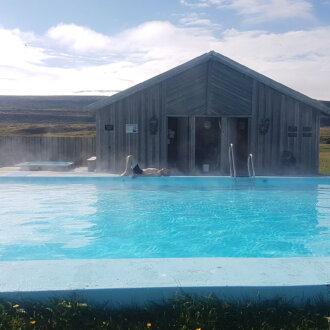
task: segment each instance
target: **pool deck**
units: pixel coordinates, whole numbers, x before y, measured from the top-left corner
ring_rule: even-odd
[[[67,260],[0,262],[0,297],[14,301],[25,299],[35,299],[42,301],[55,297],[70,297],[74,292],[90,303],[107,303],[111,306],[126,305],[142,305],[151,301],[159,302],[178,293],[206,295],[213,294],[227,301],[247,300],[264,300],[280,297],[297,304],[306,302],[309,298],[314,301],[320,298],[330,302],[330,258],[280,258],[276,259],[258,258],[190,258],[174,259],[116,259],[94,260]]]
[[[330,257],[318,258],[305,258],[216,258],[152,259],[116,259],[94,260],[55,260],[0,262],[0,298],[8,299],[12,302],[23,299],[35,299],[43,302],[54,297],[69,297],[75,292],[83,299],[92,303],[107,303],[112,306],[131,305],[142,305],[151,301],[160,302],[177,294],[193,294],[204,295],[213,294],[228,301],[247,300],[262,300],[280,297],[297,304],[305,302],[310,299],[315,302],[320,298],[330,303]],[[80,168],[67,172],[35,171],[20,171],[14,167],[9,168],[0,168],[0,177],[72,177],[113,177],[117,174],[87,172],[87,168]]]
[[[24,171],[17,167],[0,167],[0,177],[13,177],[11,176],[20,177],[26,177],[24,176],[33,177],[75,177],[79,176],[86,177],[111,177],[118,176],[118,174],[115,174],[103,172],[88,172],[87,167],[79,167],[69,171],[43,171],[45,170],[39,171],[40,170],[32,171]]]

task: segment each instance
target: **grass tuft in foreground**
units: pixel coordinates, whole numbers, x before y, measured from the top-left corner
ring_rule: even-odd
[[[323,302],[313,305],[308,304],[298,307],[279,299],[265,302],[250,302],[230,304],[213,297],[198,297],[182,296],[160,304],[152,304],[145,308],[124,308],[115,310],[100,306],[94,307],[73,297],[69,300],[54,300],[47,304],[31,302],[0,302],[0,329],[129,329],[232,329],[330,329],[329,322],[330,308],[329,303]]]

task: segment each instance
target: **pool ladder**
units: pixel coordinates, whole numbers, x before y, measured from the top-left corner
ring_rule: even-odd
[[[234,183],[236,183],[237,177],[236,167],[234,153],[234,147],[232,143],[231,143],[229,147],[229,159],[230,175],[233,179]],[[253,159],[253,155],[254,154],[250,153],[247,159],[247,163],[248,175],[252,182],[253,181],[255,180],[255,171]]]
[[[236,168],[234,154],[234,148],[232,142],[229,147],[229,159],[230,175],[233,179],[233,180],[236,184]]]
[[[253,157],[252,153],[250,153],[247,160],[247,165],[249,177],[254,181],[255,179],[255,171],[254,166]]]

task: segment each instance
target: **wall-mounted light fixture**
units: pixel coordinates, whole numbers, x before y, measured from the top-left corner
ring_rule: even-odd
[[[105,130],[108,131],[113,131],[114,129],[114,125],[112,124],[105,124]]]
[[[149,121],[149,130],[150,134],[154,135],[157,134],[158,130],[158,120],[154,115]]]
[[[209,129],[210,129],[212,125],[210,120],[206,120],[208,119],[204,120],[203,125],[204,128],[208,130]]]
[[[259,127],[259,133],[262,135],[264,135],[268,132],[270,124],[270,119],[266,118],[264,118],[260,120]]]

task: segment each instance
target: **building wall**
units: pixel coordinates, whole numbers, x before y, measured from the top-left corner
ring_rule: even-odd
[[[221,63],[214,61],[209,61],[209,70],[208,89],[207,114],[217,116],[251,116],[252,110],[252,99],[253,79]]]
[[[166,119],[164,109],[164,85],[160,83],[136,93],[104,108],[98,111],[96,118],[97,130],[97,170],[110,170],[119,173],[124,170],[126,156],[132,154],[136,157],[139,163],[142,167],[162,167],[166,165],[167,140],[166,124]],[[151,134],[149,128],[149,122],[152,117],[156,118],[158,122],[158,130],[156,134]],[[126,124],[138,124],[138,133],[126,133]],[[113,130],[105,130],[105,125],[113,125]]]
[[[318,111],[243,74],[214,61],[210,61],[196,66],[124,98],[102,109],[97,112],[97,170],[108,170],[119,173],[123,171],[125,164],[125,157],[130,154],[134,155],[142,167],[167,167],[167,116],[189,117],[189,132],[187,145],[190,149],[187,153],[190,172],[194,172],[194,155],[195,137],[193,133],[195,117],[212,116],[222,118],[221,147],[221,174],[229,174],[228,157],[229,143],[235,143],[235,118],[244,117],[249,118],[249,153],[253,153],[257,175],[288,174],[312,174],[318,172],[319,115]],[[284,151],[291,153],[296,162],[295,166],[284,166],[282,159]],[[158,130],[156,134],[150,134],[149,123],[152,116],[158,120]],[[138,124],[138,133],[126,134],[125,124]],[[105,124],[114,126],[112,131],[105,130]],[[289,127],[297,130],[294,132],[289,132]],[[268,121],[268,130],[264,130]],[[288,133],[295,133],[290,138]]]
[[[279,92],[261,83],[255,81],[253,86],[252,107],[252,112],[250,136],[250,149],[254,156],[256,171],[257,175],[284,174],[318,174],[319,137],[319,122],[320,116],[319,112],[309,106]],[[283,151],[288,151],[292,154],[296,161],[296,165],[289,166],[283,165]],[[269,120],[269,127],[266,133],[262,133],[262,129],[266,124],[265,120]]]
[[[170,116],[184,116],[205,115],[207,110],[207,106],[206,102],[207,98],[207,77],[208,63],[203,63],[196,66],[164,81],[163,83],[165,90],[165,101],[164,105],[166,110],[166,114]]]

